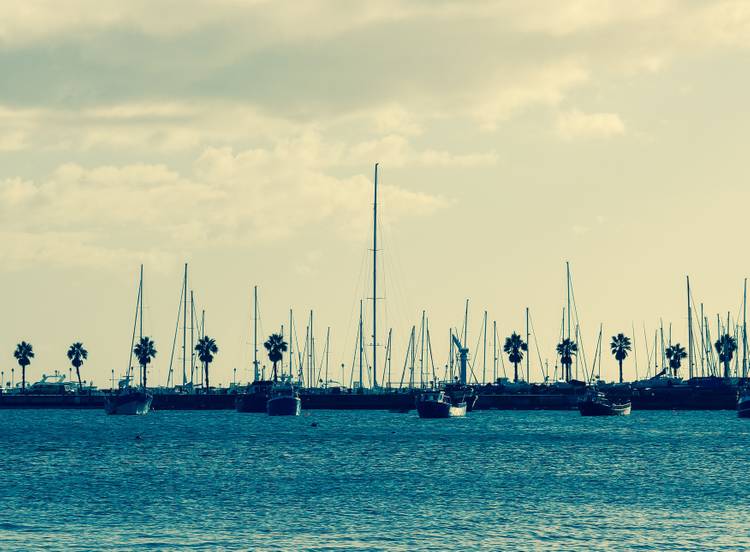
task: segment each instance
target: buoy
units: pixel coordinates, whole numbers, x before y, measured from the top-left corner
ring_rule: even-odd
[[[318,423],[317,422],[313,422],[312,424],[311,422],[311,427],[318,427]]]

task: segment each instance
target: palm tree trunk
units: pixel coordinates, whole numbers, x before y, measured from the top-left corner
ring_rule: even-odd
[[[730,361],[725,361],[724,366],[724,376],[725,378],[729,378],[730,376]]]
[[[517,370],[518,363],[514,363],[514,382],[517,382],[518,380],[518,368]]]
[[[25,391],[25,365],[22,365],[22,391]]]
[[[275,383],[277,380],[277,361],[274,361],[273,364],[273,379]]]
[[[142,371],[142,385],[144,389],[147,387],[147,377],[146,366],[144,363],[141,367]]]
[[[79,385],[79,392],[82,392],[82,384],[81,380],[80,371],[79,367],[76,367],[77,377]]]
[[[208,362],[204,362],[205,382],[205,388],[207,391],[210,387],[209,378],[209,366]]]
[[[623,383],[623,370],[622,365],[623,367],[623,362],[621,358],[618,362],[619,362],[619,382],[622,383]]]

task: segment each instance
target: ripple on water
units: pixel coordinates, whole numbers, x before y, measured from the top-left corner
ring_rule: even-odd
[[[635,412],[628,418],[586,419],[573,412],[477,412],[459,420],[419,420],[416,416],[381,412],[312,412],[301,418],[272,418],[228,412],[155,412],[145,417],[108,417],[96,411],[0,411],[4,433],[0,449],[0,548],[131,549],[427,550],[444,549],[529,549],[564,550],[598,548],[644,550],[750,547],[750,507],[745,505],[746,451],[750,426],[730,412]]]

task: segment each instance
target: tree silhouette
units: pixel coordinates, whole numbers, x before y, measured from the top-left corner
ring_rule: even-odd
[[[214,360],[214,355],[218,353],[218,348],[214,339],[208,336],[204,336],[198,340],[195,350],[198,354],[200,360],[203,364],[205,377],[205,388],[210,389],[209,376],[209,364]]]
[[[715,343],[715,347],[719,355],[719,359],[724,365],[724,378],[730,378],[730,364],[737,349],[737,342],[735,338],[727,333],[719,338]]]
[[[156,355],[155,342],[145,335],[139,341],[134,348],[133,352],[138,360],[141,367],[141,384],[145,389],[147,385],[147,366]]]
[[[569,338],[566,338],[556,346],[556,351],[560,358],[561,364],[563,365],[565,372],[565,381],[571,381],[572,378],[571,367],[573,360],[573,356],[576,356],[578,350],[577,343]]]
[[[25,373],[26,367],[31,364],[31,359],[35,357],[32,345],[25,341],[23,341],[17,345],[13,355],[22,369],[22,391],[25,391],[25,386],[26,382]]]
[[[678,375],[681,366],[681,362],[687,355],[685,348],[678,343],[677,343],[666,348],[665,355],[669,361],[669,366],[672,370],[675,377]]]
[[[80,372],[80,368],[86,359],[87,359],[88,353],[81,342],[74,342],[67,351],[67,356],[76,370],[79,387],[80,392],[82,389],[82,384]]]
[[[514,382],[518,382],[518,364],[523,360],[524,352],[528,350],[528,346],[517,333],[513,332],[510,336],[506,338],[503,348],[503,351],[508,354],[509,361],[514,364]]]
[[[277,370],[277,363],[281,361],[283,357],[283,353],[287,351],[287,344],[281,334],[273,333],[264,343],[264,347],[268,352],[269,359],[273,364],[273,378],[276,382],[278,377]]]
[[[619,366],[619,382],[623,384],[623,361],[628,355],[631,349],[631,339],[622,333],[620,333],[615,336],[613,336],[610,345],[612,354],[618,362]]]

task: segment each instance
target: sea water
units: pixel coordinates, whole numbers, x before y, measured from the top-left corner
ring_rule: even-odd
[[[750,420],[738,420],[734,412],[635,412],[629,417],[583,418],[576,412],[475,412],[462,419],[421,420],[414,413],[310,411],[294,418],[232,412],[155,412],[139,417],[107,416],[101,411],[47,410],[0,410],[0,549],[121,550],[147,549],[236,550],[600,550],[750,549],[750,468],[747,451],[750,440]]]

